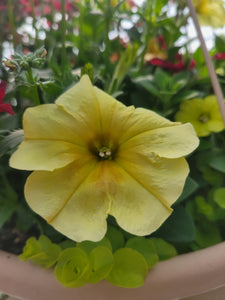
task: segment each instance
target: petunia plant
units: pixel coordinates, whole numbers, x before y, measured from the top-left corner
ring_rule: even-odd
[[[0,249],[20,255],[20,259],[54,270],[55,277],[66,287],[74,288],[104,280],[121,287],[135,288],[144,284],[147,275],[159,262],[177,255],[194,251],[225,241],[225,176],[225,148],[224,123],[202,51],[199,47],[193,48],[188,28],[190,16],[185,1],[146,1],[142,4],[137,1],[86,1],[18,1],[10,0],[0,5],[2,31],[0,35],[0,142]],[[218,27],[224,25],[224,12],[222,1],[204,1],[192,0],[200,23]],[[225,93],[225,38],[217,35],[209,52],[223,93]]]

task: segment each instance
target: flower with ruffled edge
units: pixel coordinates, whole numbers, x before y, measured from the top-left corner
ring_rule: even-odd
[[[189,170],[187,162],[183,157],[193,151],[197,146],[199,141],[191,124],[182,124],[172,122],[151,111],[141,108],[127,107],[98,88],[93,87],[87,75],[84,75],[78,83],[59,97],[54,104],[46,104],[30,108],[25,111],[23,119],[24,140],[10,159],[10,166],[15,168],[35,171],[28,177],[25,187],[25,196],[29,206],[55,228],[68,237],[76,241],[88,240],[97,241],[103,238],[107,229],[107,216],[112,214],[123,229],[136,235],[147,235],[156,230],[172,212],[171,205],[181,194]]]
[[[203,99],[197,98],[190,100],[183,101],[180,106],[180,110],[175,116],[175,120],[183,123],[190,122],[194,127],[198,136],[200,137],[207,136],[211,134],[211,132],[219,132],[223,130],[224,126],[222,118],[217,101],[216,97],[214,95],[210,95]]]

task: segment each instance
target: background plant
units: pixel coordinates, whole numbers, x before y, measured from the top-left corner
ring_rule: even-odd
[[[131,271],[137,269],[139,273],[133,287],[142,284],[148,269],[154,266],[157,261],[179,254],[207,247],[225,240],[225,149],[225,140],[224,131],[210,134],[200,138],[200,147],[187,158],[191,170],[186,182],[183,193],[174,205],[174,211],[170,218],[154,233],[149,237],[137,238],[119,230],[114,219],[109,219],[110,228],[103,242],[91,246],[75,244],[57,232],[43,220],[31,211],[24,200],[23,189],[28,173],[10,169],[8,165],[9,157],[23,138],[21,119],[24,111],[27,107],[47,103],[51,103],[71,85],[78,81],[81,74],[88,74],[94,84],[111,94],[126,105],[132,105],[153,110],[165,117],[174,120],[182,102],[198,98],[203,99],[214,93],[201,49],[191,51],[188,36],[183,44],[177,42],[186,35],[185,29],[189,21],[185,1],[145,1],[140,7],[132,1],[65,0],[61,1],[47,0],[38,1],[33,0],[3,1],[0,7],[2,29],[0,35],[0,74],[1,82],[7,82],[6,93],[3,100],[11,105],[15,114],[1,113],[0,120],[0,187],[0,248],[20,255],[28,237],[32,237],[27,243],[21,257],[49,267],[55,265],[56,277],[66,284],[60,267],[71,254],[72,267],[77,255],[83,256],[83,267],[86,271],[74,279],[73,287],[106,278],[114,284],[127,286],[126,273],[120,280],[116,274],[117,262],[127,255],[129,265],[135,256],[142,261],[142,270],[133,266]],[[223,93],[225,92],[225,37],[216,35],[214,46],[210,51]],[[171,4],[177,13],[171,17],[166,13]],[[105,257],[105,266],[99,258],[101,255]],[[95,274],[89,270],[95,264]],[[162,243],[159,248],[154,242]],[[65,257],[63,250],[68,252]]]

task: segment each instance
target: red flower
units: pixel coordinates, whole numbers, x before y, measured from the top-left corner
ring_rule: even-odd
[[[5,96],[5,92],[7,85],[8,84],[4,81],[1,81],[0,86],[0,112],[7,112],[12,115],[14,115],[14,113],[12,109],[12,106],[8,103],[3,103],[3,100]]]
[[[188,66],[183,59],[183,57],[181,54],[177,54],[175,57],[175,63],[172,63],[168,61],[157,58],[155,58],[151,59],[148,63],[153,64],[151,65],[159,66],[163,68],[167,69],[173,72],[179,72],[184,70],[188,68],[190,70],[192,70],[195,66],[196,64],[194,60],[192,58],[189,64]]]
[[[218,53],[214,55],[213,58],[213,59],[218,60],[224,60],[225,58],[225,53]]]

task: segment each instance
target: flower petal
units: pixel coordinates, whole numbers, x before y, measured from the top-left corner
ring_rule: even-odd
[[[105,192],[104,177],[102,174],[102,163],[96,164],[96,160],[81,160],[64,168],[51,172],[46,172],[36,171],[31,174],[26,182],[25,191],[25,196],[28,203],[33,210],[44,218],[55,228],[63,234],[76,241],[90,240],[97,241],[104,237],[107,227],[106,219],[109,210],[110,204]]]
[[[34,140],[26,140],[21,143],[16,152],[14,152],[10,159],[10,165],[11,167],[23,170],[44,170],[51,171],[55,169],[63,167],[74,161],[78,159],[82,159],[84,155],[90,155],[88,151],[82,147],[77,146],[73,144],[62,141],[35,140]]]
[[[140,153],[136,153],[132,151],[127,152],[117,156],[116,161],[124,170],[138,182],[143,186],[153,195],[160,201],[168,207],[174,203],[181,194],[185,183],[186,177],[188,176],[189,170],[188,164],[184,158],[171,159],[161,158],[153,154],[152,157],[146,157]]]
[[[57,99],[56,104],[70,114],[79,122],[85,122],[87,130],[92,137],[92,141],[96,140],[100,136],[103,142],[107,142],[111,141],[118,140],[118,134],[126,121],[134,110],[134,107],[127,107],[106,93],[102,91],[96,87],[93,87],[87,75],[84,75],[78,83]]]
[[[39,106],[28,108],[25,112],[23,118],[23,124],[25,139],[37,139],[54,140],[70,142],[74,144],[80,145],[84,145],[85,141],[85,137],[89,134],[85,123],[81,120],[78,122],[69,114],[61,109],[55,104],[45,104]]]
[[[56,104],[62,109],[72,116],[78,123],[81,122],[86,124],[86,128],[90,130],[95,130],[95,132],[99,133],[102,127],[101,122],[99,111],[99,107],[97,99],[95,95],[93,87],[88,76],[84,75],[78,83],[68,90],[63,94],[56,100]]]
[[[153,152],[161,157],[170,158],[176,158],[184,156],[188,154],[194,150],[199,144],[199,140],[196,135],[195,131],[193,127],[190,123],[167,127],[159,128],[143,132],[131,138],[121,145],[120,146],[120,152],[126,152],[130,150],[140,153],[144,155],[152,157]]]
[[[171,213],[172,211],[167,202],[163,203],[146,188],[149,188],[135,178],[131,176],[128,172],[115,163],[111,162],[109,178],[111,181],[111,185],[109,191],[109,196],[112,197],[110,214],[114,216],[121,227],[125,230],[136,235],[148,235],[157,229]]]
[[[7,112],[12,115],[14,115],[14,112],[11,105],[8,103],[0,103],[0,112]]]

